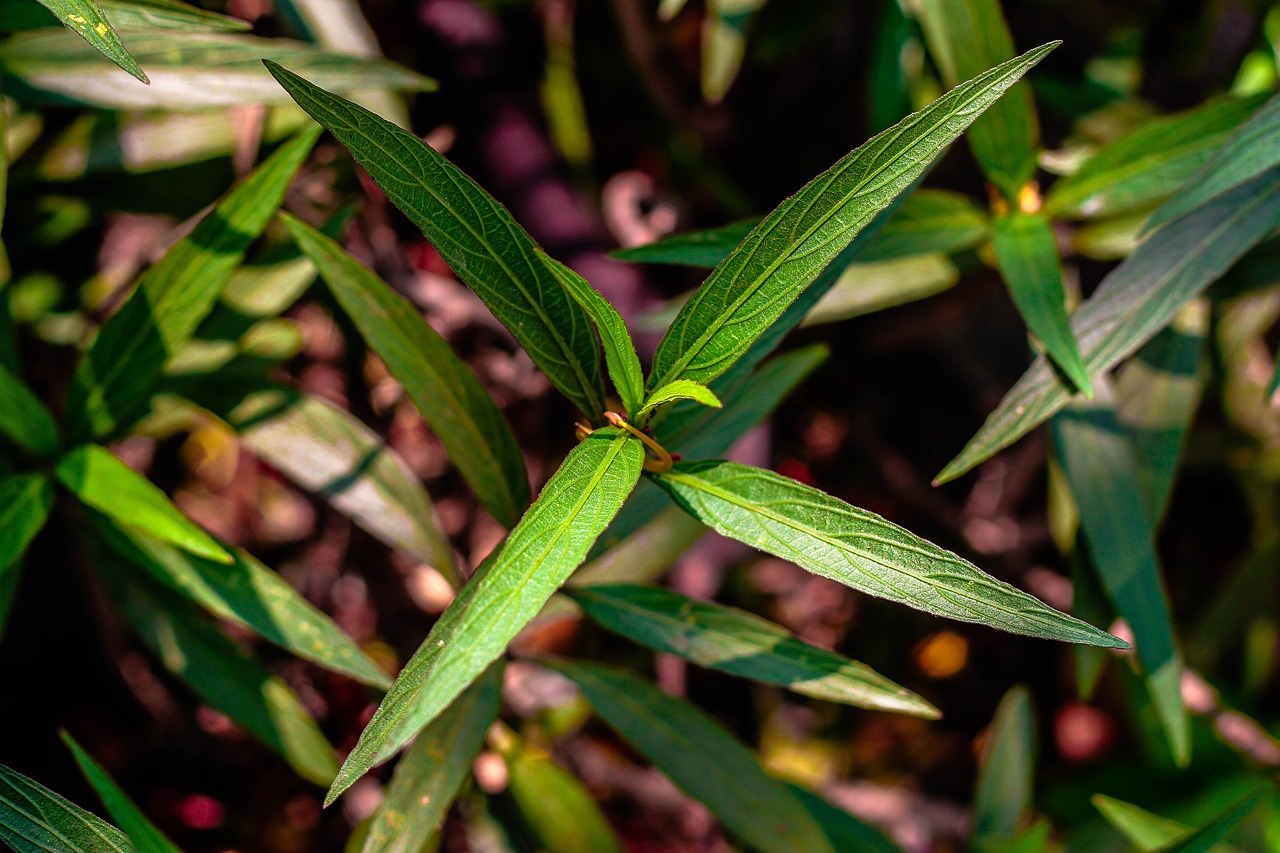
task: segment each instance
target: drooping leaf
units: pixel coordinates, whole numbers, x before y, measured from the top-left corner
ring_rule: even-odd
[[[563,853],[624,853],[623,845],[609,824],[592,794],[578,778],[556,764],[544,750],[523,743],[505,757],[509,775],[508,788],[523,821],[531,830],[538,843],[538,849]]]
[[[692,400],[704,406],[719,409],[724,405],[709,388],[693,380],[679,379],[658,388],[648,395],[638,414],[642,416],[668,403],[684,399]]]
[[[4,365],[0,363],[0,437],[7,438],[22,449],[45,458],[57,455],[59,442],[59,431],[53,417],[45,406],[25,384]],[[0,296],[8,296],[0,290]]]
[[[383,803],[372,817],[361,853],[419,853],[429,838],[439,830],[452,802],[469,776],[473,760],[483,745],[485,736],[500,709],[503,663],[497,662],[418,735],[397,764]]]
[[[54,499],[54,489],[50,478],[46,473],[0,475],[0,635],[3,630],[16,590],[21,558],[32,540],[45,524]]]
[[[142,276],[130,298],[102,329],[80,363],[69,391],[67,407],[69,429],[73,443],[109,436],[130,425],[143,411],[167,360],[191,339],[249,246],[275,214],[292,179],[318,137],[319,128],[309,128],[282,146],[245,180],[231,190],[195,228]]]
[[[1001,218],[994,223],[992,244],[999,268],[1011,295],[1029,329],[1044,345],[1050,357],[1084,395],[1092,397],[1093,388],[1071,328],[1067,312],[1060,257],[1050,221],[1043,215],[1017,212]]]
[[[120,30],[206,30],[232,32],[242,32],[251,29],[251,24],[238,18],[207,11],[177,0],[99,0],[98,5],[109,17],[112,23]],[[13,31],[45,27],[58,22],[38,0],[0,0],[0,18],[6,29]]]
[[[609,586],[597,585],[573,588],[569,594],[593,620],[612,631],[655,650],[678,655],[697,664],[766,683],[780,685],[815,698],[861,707],[931,718],[940,716],[938,710],[915,694],[886,679],[864,664],[798,640],[782,627],[748,612],[708,602],[701,602],[661,588],[626,584]]]
[[[433,627],[423,644],[403,669],[336,777],[326,799],[330,803],[374,765],[389,758],[454,700],[491,663],[502,654],[511,640],[579,565],[638,480],[644,455],[642,444],[617,427],[607,427],[591,433],[574,449],[512,532],[496,556],[479,568]]]
[[[623,319],[612,305],[584,279],[574,271],[540,250],[535,250],[539,259],[591,319],[597,330],[603,345],[607,369],[628,417],[638,418],[644,397],[644,380],[641,365],[629,332]]]
[[[144,84],[149,83],[148,76],[125,47],[106,15],[94,0],[38,0],[41,4],[51,11],[65,26],[79,35],[93,50],[109,59],[129,75]]]
[[[834,850],[817,824],[784,784],[768,776],[752,754],[704,713],[626,671],[597,665],[561,662],[549,665],[573,680],[600,717],[690,796],[702,802],[732,832],[752,848],[767,853]]]
[[[63,741],[71,752],[86,779],[94,789],[112,817],[123,830],[138,853],[180,853],[179,849],[152,824],[103,768],[64,730],[60,734]]]
[[[908,188],[934,159],[984,110],[1056,45],[1049,44],[1003,64],[952,90],[929,106],[851,152],[773,211],[714,271],[684,307],[658,347],[648,385],[653,390],[681,377],[707,383],[727,370],[817,277],[875,216]]]
[[[604,390],[600,375],[598,346],[588,317],[535,255],[536,244],[505,209],[472,180],[416,136],[270,62],[267,67],[294,100],[341,141],[398,208],[420,228],[458,277],[476,292],[553,383],[584,415],[596,421],[604,410]]]
[[[509,528],[514,525],[529,502],[528,476],[518,444],[501,411],[470,368],[406,300],[396,294],[371,271],[350,257],[337,243],[292,216],[282,216],[295,241],[313,263],[370,348],[382,358],[392,376],[399,381],[479,499],[500,523]]]
[[[671,471],[652,475],[676,503],[716,531],[850,587],[939,616],[983,624],[1013,633],[1107,647],[1124,647],[1123,642],[1101,630],[1052,609],[1035,598],[988,575],[956,555],[934,545],[866,510],[861,510],[820,491],[772,472],[727,461],[678,463]]]
[[[933,253],[870,263],[855,262],[846,267],[835,284],[807,314],[802,325],[811,326],[845,320],[930,297],[955,286],[960,280],[960,270],[945,254]]]
[[[1014,838],[1024,815],[1031,807],[1034,776],[1035,745],[1030,695],[1025,687],[1015,686],[1002,698],[985,738],[974,795],[971,839],[975,847],[981,848],[989,842]]]
[[[1072,332],[1079,345],[1088,374],[1093,377],[1108,370],[1153,337],[1189,301],[1204,290],[1252,246],[1280,223],[1280,169],[1268,172],[1167,225],[1147,238],[1125,262],[1115,269],[1072,316]],[[1074,389],[1055,374],[1046,357],[1041,357],[1028,369],[957,458],[938,475],[937,483],[954,479],[1017,440],[1067,404]]]
[[[836,851],[858,851],[862,853],[903,853],[902,848],[889,840],[881,829],[866,822],[815,793],[799,785],[788,783],[787,788],[818,824]]]
[[[124,833],[89,812],[6,766],[0,764],[0,841],[8,845],[17,853],[133,853],[134,847]]]
[[[55,470],[60,482],[83,503],[101,512],[126,527],[142,531],[189,552],[228,566],[235,560],[217,541],[178,510],[161,490],[106,449],[96,445],[82,445],[63,456]]]

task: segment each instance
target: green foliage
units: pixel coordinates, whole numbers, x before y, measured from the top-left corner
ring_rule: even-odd
[[[18,853],[41,853],[46,850],[61,853],[131,853],[135,849],[124,833],[32,780],[0,764],[0,839]]]

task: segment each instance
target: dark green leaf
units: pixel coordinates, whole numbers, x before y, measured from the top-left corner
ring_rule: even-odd
[[[1093,388],[1071,328],[1067,312],[1060,257],[1050,221],[1044,215],[1016,212],[995,221],[992,243],[998,265],[1011,295],[1029,329],[1044,345],[1050,357],[1080,391],[1091,398]]]
[[[198,225],[143,276],[125,305],[107,322],[80,363],[68,395],[67,411],[73,443],[116,434],[143,413],[155,382],[159,379],[166,361],[187,343],[210,310],[249,246],[275,214],[294,175],[307,156],[318,135],[318,128],[307,129],[285,144],[228,194]]]
[[[268,68],[294,100],[341,141],[398,208],[420,228],[458,277],[477,293],[553,383],[584,414],[595,421],[604,410],[604,390],[600,375],[598,346],[588,317],[535,255],[536,244],[507,211],[473,181],[416,136],[270,62]]]
[[[606,667],[573,663],[555,663],[553,668],[572,679],[600,717],[690,796],[704,803],[728,830],[741,837],[748,847],[767,853],[817,852],[834,850],[818,826],[784,784],[768,776],[751,753],[703,712],[625,671]]]
[[[888,839],[880,828],[866,822],[804,787],[788,783],[787,788],[819,825],[836,851],[857,851],[861,853],[904,853],[900,847]]]
[[[108,812],[124,831],[139,853],[180,853],[179,849],[152,824],[103,768],[83,749],[76,743],[66,731],[61,731],[62,739],[71,752],[85,777],[103,802]]]
[[[247,21],[211,12],[174,0],[103,0],[97,4],[109,17],[114,26],[121,30],[183,30],[246,31],[252,28]],[[13,31],[38,28],[57,24],[57,19],[37,0],[0,0],[0,19],[4,24],[4,28]]]
[[[802,325],[809,326],[839,321],[883,310],[929,297],[953,287],[961,279],[959,270],[946,254],[935,253],[868,263],[856,262],[846,267],[835,284],[807,314]]]
[[[1125,647],[1121,640],[1053,609],[1033,597],[986,574],[958,556],[932,544],[870,512],[852,506],[818,490],[769,471],[726,461],[678,463],[671,471],[652,476],[681,507],[718,532],[792,562],[812,572],[856,589],[940,616],[983,624],[1017,634],[1110,647]]]
[[[724,405],[709,388],[693,380],[679,379],[658,388],[648,395],[638,414],[643,416],[666,404],[679,400],[692,400],[704,406],[719,409]]]
[[[560,853],[624,853],[623,845],[612,829],[592,794],[578,779],[555,763],[547,753],[535,747],[522,744],[506,757],[509,779],[508,788],[524,822],[538,841],[538,849]]]
[[[859,262],[885,261],[937,253],[953,253],[976,247],[989,238],[990,224],[988,215],[967,197],[959,193],[922,187],[904,197],[901,204],[876,235],[869,241],[858,257]]]
[[[149,82],[147,75],[127,49],[99,6],[92,0],[38,0],[47,8],[67,27],[78,34],[95,51],[108,58],[123,70],[144,84]]]
[[[1072,332],[1079,345],[1088,375],[1097,377],[1152,338],[1188,302],[1223,274],[1238,258],[1280,223],[1280,170],[1273,170],[1158,230],[1145,240],[1123,264],[1113,271],[1072,316]],[[938,475],[938,483],[956,478],[1018,439],[1066,405],[1074,389],[1054,372],[1045,356],[1035,361],[957,458]]]
[[[58,428],[51,414],[41,401],[4,365],[0,363],[0,435],[6,437],[22,448],[41,457],[57,456],[59,442]],[[5,291],[0,291],[0,298],[7,298]]]
[[[134,848],[124,833],[97,817],[28,778],[0,764],[0,841],[8,845],[17,853],[133,853]]]
[[[658,347],[648,385],[652,390],[682,377],[708,383],[738,360],[874,217],[900,195],[969,124],[1055,46],[1050,43],[1003,64],[952,90],[929,106],[859,147],[774,210],[714,271],[684,307]]]
[[[1013,687],[1002,699],[985,738],[974,796],[971,836],[973,843],[979,847],[991,841],[1014,838],[1023,817],[1031,808],[1034,777],[1035,749],[1034,726],[1030,696],[1025,686]]]
[[[653,243],[616,250],[609,254],[616,259],[630,262],[681,265],[702,268],[712,268],[722,261],[758,224],[758,218],[733,223],[719,228],[684,233],[666,237]]]
[[[0,634],[3,629],[16,590],[21,558],[31,541],[44,526],[54,499],[54,488],[47,474],[15,474],[0,477]]]
[[[1274,781],[1260,786],[1235,803],[1206,826],[1190,836],[1162,849],[1160,853],[1208,853],[1221,842],[1272,793],[1275,787]]]
[[[310,258],[371,349],[379,355],[441,441],[450,457],[485,507],[507,528],[515,524],[529,501],[528,477],[518,443],[498,406],[486,392],[473,372],[408,302],[394,292],[371,271],[351,258],[337,243],[292,216],[282,216],[299,248]]]
[[[508,644],[578,566],[638,480],[644,455],[642,444],[614,426],[593,431],[574,449],[512,532],[496,557],[481,567],[445,611],[413,658],[406,664],[335,779],[326,800],[331,802],[375,765],[389,758],[455,699],[492,662],[502,655]]]
[[[780,626],[745,611],[688,598],[677,593],[650,586],[630,585],[605,586],[595,585],[571,589],[571,596],[593,620],[610,630],[653,649],[678,655],[700,665],[770,684],[782,685],[810,697],[867,708],[934,718],[941,714],[922,698],[893,683],[865,665],[798,640]]]
[[[1135,805],[1103,795],[1094,795],[1091,799],[1092,803],[1110,825],[1123,835],[1128,842],[1140,853],[1154,853],[1194,834],[1196,830],[1182,823],[1159,816]]]

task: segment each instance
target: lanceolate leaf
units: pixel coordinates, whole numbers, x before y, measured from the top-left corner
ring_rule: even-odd
[[[103,768],[82,748],[71,737],[67,732],[63,731],[60,736],[72,753],[83,774],[94,789],[112,817],[124,831],[138,853],[180,853],[179,849],[152,824]]]
[[[229,31],[246,31],[252,28],[248,21],[207,11],[176,0],[104,0],[97,5],[108,15],[115,26],[122,30],[146,30],[167,29],[183,31],[202,30]],[[6,28],[14,31],[44,27],[55,24],[56,20],[38,0],[0,0],[0,17]]]
[[[188,519],[169,500],[162,491],[107,450],[97,445],[83,445],[65,455],[58,464],[56,471],[58,479],[82,502],[114,519],[124,526],[140,530],[195,554],[223,564],[231,564],[235,559],[200,527]]]
[[[479,295],[556,387],[589,418],[597,422],[604,409],[604,391],[600,375],[598,345],[586,314],[535,255],[536,244],[503,206],[418,137],[268,61],[270,71],[300,106],[337,136],[391,200],[421,229],[458,277]]]
[[[425,322],[420,313],[369,270],[349,256],[337,243],[292,216],[284,215],[284,220],[297,244],[312,261],[371,349],[382,358],[392,376],[399,381],[482,503],[507,528],[513,526],[529,502],[528,478],[520,448],[500,410],[471,370],[455,353],[446,341]]]
[[[766,683],[782,685],[807,696],[856,706],[933,718],[941,715],[932,705],[860,663],[796,639],[782,627],[744,611],[712,603],[697,601],[664,589],[641,585],[592,586],[573,589],[571,595],[593,620],[612,631],[658,651],[680,655],[700,665]]]
[[[849,319],[933,296],[956,285],[960,278],[960,271],[947,255],[939,253],[928,254],[869,263],[855,262],[847,266],[836,283],[805,317],[803,325],[810,326]]]
[[[716,395],[707,387],[693,380],[682,379],[674,381],[655,390],[647,398],[638,415],[644,415],[665,404],[679,400],[686,399],[695,401],[705,406],[719,409],[723,405]]]
[[[0,840],[19,853],[133,853],[134,847],[120,830],[28,778],[0,764]]]
[[[21,558],[31,541],[44,526],[53,503],[54,491],[49,475],[36,473],[8,475],[0,478],[0,630],[1,634],[15,593]]]
[[[1091,802],[1110,825],[1123,835],[1128,842],[1140,853],[1152,853],[1163,850],[1195,834],[1197,830],[1182,823],[1159,816],[1133,804],[1102,795],[1091,796]]]
[[[958,556],[932,544],[870,512],[852,506],[818,490],[769,471],[726,461],[679,463],[670,471],[652,476],[681,507],[718,532],[795,563],[808,570],[858,590],[937,615],[985,625],[1018,634],[1109,647],[1124,647],[1119,639],[1053,609],[1033,597],[986,574]]]
[[[144,84],[149,82],[147,75],[127,50],[100,7],[92,0],[38,0],[47,8],[66,26],[78,34],[95,50],[112,61],[123,70]]]
[[[869,241],[858,257],[859,262],[886,261],[934,253],[952,253],[976,247],[987,238],[991,226],[987,214],[967,197],[959,193],[931,188],[919,188],[907,195],[879,232]],[[997,105],[1005,103],[1003,98]]]
[[[858,851],[862,853],[902,853],[902,849],[887,838],[881,829],[864,821],[813,792],[796,784],[788,783],[788,789],[817,822],[836,851]]]
[[[607,300],[577,273],[540,250],[536,250],[538,257],[574,300],[589,316],[597,329],[603,345],[607,369],[628,416],[633,419],[638,416],[644,393],[644,381],[640,361],[624,320]]]
[[[608,667],[560,662],[552,667],[572,679],[598,715],[690,796],[703,802],[727,829],[742,839],[747,847],[767,853],[786,853],[834,850],[818,826],[784,784],[766,775],[755,757],[704,713],[628,672]]]
[[[1017,212],[997,220],[994,225],[992,244],[999,267],[1010,293],[1030,331],[1044,344],[1049,356],[1067,375],[1078,389],[1092,397],[1092,385],[1071,330],[1066,307],[1061,265],[1056,242],[1050,221],[1043,215]]]
[[[52,416],[42,402],[4,365],[0,363],[0,437],[7,438],[20,447],[39,456],[48,457],[57,455],[59,439],[58,428]]]
[[[544,750],[524,744],[505,756],[509,775],[509,790],[522,818],[538,841],[538,849],[563,853],[624,853],[623,845],[613,831],[592,794],[578,778],[556,764]]]
[[[1224,273],[1236,260],[1280,223],[1280,168],[1268,172],[1160,229],[1147,238],[1124,263],[1114,270],[1072,316],[1072,332],[1079,345],[1088,374],[1093,377],[1108,370],[1155,335],[1188,302]],[[1067,404],[1074,389],[1056,375],[1044,356],[1035,361],[957,458],[938,475],[938,483],[954,479],[1018,439]]]
[[[680,377],[707,383],[727,370],[818,276],[871,220],[914,182],[934,158],[982,112],[1055,46],[1051,43],[1001,65],[960,86],[849,154],[773,211],[708,278],[681,311],[659,345],[647,387],[657,389]]]
[[[331,802],[374,765],[386,760],[443,711],[488,665],[501,656],[510,641],[579,565],[638,480],[644,455],[641,443],[616,427],[607,427],[591,433],[574,449],[512,532],[496,557],[482,566],[445,611],[413,658],[407,663],[335,779],[326,800]]]
[[[189,341],[253,241],[275,214],[293,177],[317,138],[318,128],[304,130],[280,148],[204,217],[191,233],[170,249],[162,260],[144,274],[127,302],[105,325],[79,365],[68,395],[68,419],[73,443],[113,435],[143,414],[151,391],[167,360]]]
[[[1026,687],[1015,686],[1002,698],[985,739],[974,796],[971,836],[976,848],[981,849],[985,843],[1014,837],[1024,815],[1031,806],[1034,780],[1035,744],[1031,700]]]
[[[671,235],[653,243],[616,250],[610,253],[612,257],[629,262],[679,265],[697,267],[713,268],[732,252],[735,247],[755,228],[760,220],[754,219],[733,223],[717,228]]]

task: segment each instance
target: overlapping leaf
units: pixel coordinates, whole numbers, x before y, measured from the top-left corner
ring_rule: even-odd
[[[836,851],[858,851],[862,853],[903,853],[902,848],[889,840],[880,828],[857,817],[804,787],[788,783],[787,788],[818,824]]]
[[[124,831],[138,853],[180,853],[179,849],[152,824],[98,762],[97,762],[64,731],[60,734],[86,778],[106,807],[108,812]]]
[[[54,419],[42,402],[4,364],[0,364],[0,438],[7,438],[19,447],[39,456],[48,457],[56,455],[59,441],[59,431]]]
[[[131,853],[136,849],[123,832],[30,779],[0,764],[0,840],[18,853]]]
[[[693,380],[679,379],[658,388],[648,395],[638,414],[644,415],[664,405],[680,400],[692,400],[704,406],[715,408],[722,408],[723,404],[709,388]]]
[[[982,849],[990,842],[1013,838],[1031,805],[1034,779],[1035,743],[1030,695],[1025,687],[1018,686],[1011,689],[1002,699],[986,736],[975,789],[971,835],[975,847]]]
[[[208,11],[176,0],[99,0],[98,5],[119,30],[163,29],[184,31],[203,30],[234,32],[251,30],[251,24],[241,19]],[[58,23],[55,17],[50,17],[50,11],[37,0],[0,0],[0,17],[6,28],[15,31],[43,27]]]
[[[538,843],[538,849],[563,853],[624,853],[624,846],[610,826],[594,796],[578,778],[555,763],[545,751],[523,743],[505,757],[508,770],[508,789],[525,824],[530,828]]]

